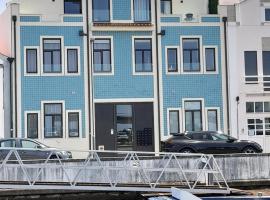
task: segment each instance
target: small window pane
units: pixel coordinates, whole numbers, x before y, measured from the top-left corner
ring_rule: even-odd
[[[206,67],[206,71],[212,72],[210,71],[216,71],[216,67],[215,54],[215,48],[206,48],[205,51],[205,57]]]
[[[168,49],[167,52],[167,60],[168,72],[176,72],[178,71],[177,54],[177,49],[175,48],[171,49]]]
[[[93,54],[94,54],[93,58],[94,68],[94,72],[111,72],[111,40],[109,39],[96,39],[93,46]]]
[[[170,134],[178,133],[180,132],[179,121],[179,111],[169,111],[169,118],[170,130]]]
[[[247,102],[246,105],[246,112],[249,113],[254,113],[254,103],[252,102]]]
[[[263,102],[256,102],[255,105],[255,112],[263,112]]]
[[[194,130],[192,131],[201,131],[202,129],[202,122],[201,115],[201,111],[196,111],[192,113],[194,114],[193,115],[194,119],[193,120],[194,122],[193,127],[194,125]]]
[[[208,110],[208,114],[207,112],[208,118],[208,130],[211,131],[217,131],[218,129],[218,121],[217,110]]]
[[[264,112],[270,112],[270,102],[264,102]]]
[[[82,13],[82,9],[81,0],[64,0],[64,13],[67,14],[80,14]]]
[[[31,114],[33,113],[27,115],[27,137],[30,138],[34,139],[38,138],[38,114],[36,113]]]
[[[147,22],[151,21],[150,12],[150,0],[133,0],[134,2],[134,21],[137,22]]]
[[[265,10],[265,21],[270,21],[270,9],[268,8],[266,9]]]
[[[263,74],[266,75],[270,75],[270,51],[263,51]]]
[[[161,0],[161,13],[164,14],[169,15],[167,14],[172,14],[172,0]]]
[[[35,49],[27,49],[26,52],[26,65],[27,73],[37,73],[37,50]]]
[[[152,48],[151,39],[135,39],[134,43],[135,51],[135,71],[138,72],[152,72]]]
[[[67,63],[68,73],[78,73],[78,50],[76,49],[68,49],[67,52]]]
[[[110,0],[94,0],[92,1],[93,5],[93,21],[96,22],[109,22],[110,20]]]
[[[201,108],[201,102],[199,101],[186,101],[185,104],[185,110],[200,110]]]
[[[199,39],[183,39],[183,54],[184,68],[184,72],[195,72],[200,71],[200,56],[199,43]]]
[[[68,125],[69,137],[79,137],[79,113],[69,113],[68,116]]]
[[[248,76],[257,76],[257,52],[255,51],[245,51],[245,75]]]

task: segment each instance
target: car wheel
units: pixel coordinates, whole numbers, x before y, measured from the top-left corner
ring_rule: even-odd
[[[248,147],[244,148],[242,152],[248,154],[252,154],[257,153],[256,149],[252,147]]]
[[[195,152],[191,149],[189,148],[185,148],[181,150],[180,149],[180,153],[193,153]]]

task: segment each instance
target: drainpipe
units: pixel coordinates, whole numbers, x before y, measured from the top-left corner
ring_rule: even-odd
[[[10,110],[10,136],[8,137],[13,137],[13,92],[12,87],[13,89],[12,78],[12,63],[14,62],[14,58],[8,57],[7,60],[9,63],[10,68],[9,69],[9,88],[10,98],[9,96],[10,104],[9,102]]]
[[[224,27],[224,40],[225,56],[225,68],[226,84],[226,93],[227,109],[227,128],[229,136],[230,134],[230,118],[229,114],[230,114],[229,110],[230,106],[228,105],[230,105],[229,98],[229,87],[228,70],[228,55],[227,38],[227,22],[228,18],[227,17],[223,17],[222,19]]]
[[[163,34],[158,33],[158,14],[157,5],[157,1],[155,1],[155,24],[156,44],[156,55],[157,71],[156,82],[157,80],[157,94],[158,100],[157,98],[158,108],[158,120],[159,136],[159,143],[161,143],[161,122],[160,115],[161,117],[160,104],[160,92],[159,75],[159,45],[159,41],[158,36]],[[159,149],[161,152],[161,145],[159,145]]]
[[[13,123],[14,127],[12,137],[18,137],[17,130],[17,73],[17,55],[16,57],[17,51],[17,37],[16,32],[17,26],[16,21],[17,23],[17,16],[15,15],[12,16],[13,26],[13,31],[14,49],[14,68],[13,72],[14,76],[14,121]],[[13,104],[12,105],[13,107]]]

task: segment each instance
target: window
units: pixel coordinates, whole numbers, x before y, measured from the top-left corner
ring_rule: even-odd
[[[201,101],[185,101],[185,105],[184,103],[185,109],[185,127],[186,131],[200,131],[203,129],[202,124],[202,105]]]
[[[161,0],[161,14],[166,14],[164,15],[172,14],[172,0]]]
[[[255,102],[255,111],[256,113],[263,112],[263,102]]]
[[[209,72],[215,72],[216,70],[216,52],[215,48],[205,48],[205,63],[206,71]]]
[[[109,22],[110,20],[110,0],[94,0],[92,1],[93,13],[93,21],[96,22]]]
[[[35,73],[39,72],[37,70],[37,49],[26,49],[26,72],[29,73]]]
[[[64,13],[67,14],[82,14],[82,5],[81,0],[64,0]]]
[[[39,147],[39,144],[32,141],[26,140],[21,140],[21,147],[24,148],[35,149]]]
[[[78,49],[67,49],[67,72],[70,73],[78,73]]]
[[[246,112],[249,113],[269,113],[270,111],[270,102],[246,102]]]
[[[134,2],[134,21],[137,22],[150,22],[151,20],[151,11],[150,13],[151,8],[150,4],[150,0],[133,0]]]
[[[210,108],[207,112],[208,124],[208,130],[211,131],[218,131],[219,127],[218,126],[218,113],[216,109],[211,109],[210,111]]]
[[[62,109],[62,105],[61,103],[51,104],[48,103],[44,104],[44,137],[47,138],[62,138],[63,136],[63,122]]]
[[[270,75],[270,51],[263,51],[263,74],[266,75]]]
[[[265,11],[265,21],[270,21],[270,8],[266,8]]]
[[[248,121],[248,135],[252,136],[255,135],[262,135],[264,134],[263,127],[263,120],[259,119],[250,119],[246,120]]]
[[[169,129],[170,134],[180,133],[179,118],[179,111],[175,110],[170,110],[169,113]]]
[[[38,138],[38,113],[30,113],[28,114],[27,115],[27,138],[31,138],[34,139]]]
[[[94,72],[98,73],[107,72],[111,72],[111,40],[109,39],[95,39],[93,46],[93,51],[94,55],[93,58],[94,68]]]
[[[6,140],[4,141],[3,141],[0,143],[0,147],[5,147],[9,148],[12,147],[16,147],[16,141],[14,140]]]
[[[152,72],[152,44],[151,39],[135,39],[134,44],[135,42],[135,72]]]
[[[168,48],[167,51],[167,66],[168,72],[178,72],[178,61],[177,57],[178,53],[177,52],[177,48]]]
[[[199,48],[200,48],[199,42],[200,44],[200,39],[183,39],[182,46],[183,44],[183,57],[184,67],[183,71],[186,72],[200,72],[200,52]]]
[[[264,112],[270,112],[270,102],[264,102]]]
[[[69,137],[79,137],[79,112],[69,112],[68,115],[68,129]]]
[[[249,113],[254,113],[254,102],[247,102],[246,105],[246,112]]]
[[[61,63],[62,65],[61,59],[62,55],[61,54],[61,39],[43,39],[43,69],[44,73],[60,73],[62,70]]]
[[[255,51],[246,51],[244,52],[245,62],[245,75],[248,76],[257,76],[257,52]],[[258,78],[256,77],[248,77],[247,76],[246,81],[258,81]]]

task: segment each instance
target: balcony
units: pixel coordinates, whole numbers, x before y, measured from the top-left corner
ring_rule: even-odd
[[[244,81],[243,88],[246,93],[254,94],[269,93],[270,93],[270,77],[269,75],[267,76],[246,76],[244,77]]]
[[[161,16],[160,22],[163,23],[220,23],[221,21],[221,19],[219,15],[194,15],[190,13],[189,14],[181,15],[167,15]]]

